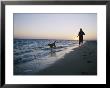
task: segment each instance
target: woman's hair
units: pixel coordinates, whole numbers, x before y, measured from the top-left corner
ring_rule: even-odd
[[[80,31],[82,31],[82,28],[80,28]]]

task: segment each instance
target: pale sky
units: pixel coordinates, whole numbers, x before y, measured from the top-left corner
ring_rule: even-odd
[[[86,35],[84,37],[85,40],[96,40],[97,38],[97,14],[95,13],[88,13],[83,14],[79,13],[80,14],[72,13],[69,14],[65,13],[60,14],[60,13],[51,14],[41,13],[18,13],[14,14],[14,38],[29,39],[66,39],[73,40],[78,38],[77,36],[80,29],[81,28],[82,28]]]

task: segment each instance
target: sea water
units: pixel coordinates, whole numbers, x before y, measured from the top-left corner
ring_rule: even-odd
[[[64,55],[70,52],[71,50],[72,52],[74,48],[78,47],[78,41],[74,40],[62,40],[46,39],[14,39],[14,47],[13,45],[14,49],[14,75],[33,75],[38,73],[36,72],[40,72],[39,71],[44,69],[50,66],[60,59],[63,59]],[[48,45],[49,44],[54,43],[52,42],[56,41],[56,48],[51,49]]]

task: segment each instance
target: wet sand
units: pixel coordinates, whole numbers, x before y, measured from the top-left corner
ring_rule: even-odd
[[[64,56],[65,57],[57,61],[51,66],[45,69],[40,71],[41,72],[36,73],[36,75],[97,75],[97,42],[95,41],[87,41],[85,44],[79,47],[74,49],[74,51],[72,51]]]

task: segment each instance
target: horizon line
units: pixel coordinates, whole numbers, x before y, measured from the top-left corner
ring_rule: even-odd
[[[53,39],[41,38],[12,38],[15,39],[31,39],[35,40],[40,39],[45,40],[43,39],[48,40],[73,40],[75,39]],[[91,41],[89,40],[93,41],[96,41],[98,39],[84,39],[84,41]],[[78,41],[78,40],[74,40],[76,41]]]

